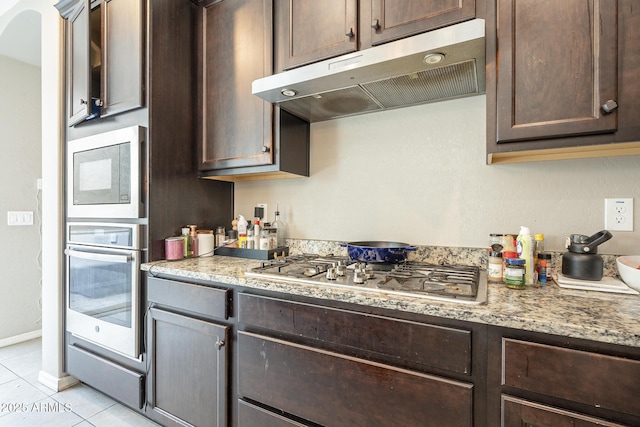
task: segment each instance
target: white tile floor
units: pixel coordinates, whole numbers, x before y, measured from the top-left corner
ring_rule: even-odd
[[[40,384],[37,379],[41,366],[41,339],[37,339],[7,347],[0,348],[0,427],[69,427],[73,426],[84,427],[94,426],[99,427],[129,426],[134,427],[157,427],[158,425],[131,410],[99,392],[83,384],[79,384],[62,392],[56,392]]]

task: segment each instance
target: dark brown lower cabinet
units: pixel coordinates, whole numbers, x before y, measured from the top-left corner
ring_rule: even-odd
[[[640,426],[640,349],[543,334],[497,328],[489,328],[488,375],[488,425],[501,425],[505,427],[543,427]]]
[[[451,427],[462,426],[473,426],[473,384],[408,370],[252,333],[238,332],[237,343],[238,365],[238,394],[243,397],[323,426],[338,427],[401,426],[405,427],[430,425],[433,420],[438,420],[438,425]]]
[[[508,396],[502,396],[502,403],[503,421],[502,426],[508,427],[593,427],[598,426],[603,427],[623,427],[623,424],[618,424],[553,407],[548,406]]]
[[[228,363],[230,326],[223,324],[228,315],[230,291],[226,289],[148,277],[147,283],[147,296],[150,306],[147,312],[146,335],[148,362],[146,416],[166,426],[226,427],[228,423]]]

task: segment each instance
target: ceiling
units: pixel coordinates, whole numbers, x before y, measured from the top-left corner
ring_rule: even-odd
[[[6,56],[35,66],[41,66],[41,14],[32,10],[27,10],[18,14],[4,27],[4,31],[0,25],[0,55]],[[0,0],[0,23],[2,23],[3,15],[20,1],[18,0]]]

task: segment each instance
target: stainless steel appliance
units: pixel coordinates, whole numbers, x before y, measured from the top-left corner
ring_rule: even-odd
[[[286,110],[299,117],[312,122],[442,100],[485,93],[485,23],[483,19],[475,19],[461,23],[297,68],[256,80],[251,84],[253,94]]]
[[[143,155],[142,148],[145,133],[143,127],[133,126],[69,141],[67,149],[67,213],[68,217],[105,218],[139,218],[144,216],[144,204],[142,200]]]
[[[311,255],[306,254],[262,262],[261,266],[248,270],[245,275],[251,277],[349,289],[356,291],[371,292],[383,295],[388,294],[467,304],[484,304],[487,300],[487,286],[486,273],[475,266],[438,265],[420,262],[407,262],[395,264],[366,264],[354,261],[347,257]]]
[[[138,358],[140,354],[141,324],[140,267],[143,247],[142,225],[134,224],[73,222],[68,224],[68,243],[65,252],[67,258],[66,301],[66,317],[67,331],[79,337],[132,358]]]

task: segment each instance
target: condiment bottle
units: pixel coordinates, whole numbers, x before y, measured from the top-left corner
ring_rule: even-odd
[[[238,233],[238,247],[241,248],[246,248],[247,246],[247,228],[248,224],[245,218],[241,215],[239,215],[239,218],[237,223]]]
[[[506,261],[506,266],[504,276],[505,276],[504,281],[506,287],[514,289],[525,289],[525,276],[526,270],[525,266],[526,260],[519,258],[507,258]]]
[[[276,236],[275,248],[284,247],[285,245],[285,236],[284,238],[285,230],[285,226],[283,222],[280,217],[280,213],[276,205],[275,218],[271,226],[271,228],[276,230]]]
[[[184,242],[184,258],[193,256],[193,251],[192,240],[190,235],[190,231],[189,227],[184,227],[180,230],[182,231],[182,235]]]
[[[525,284],[530,285],[535,283],[534,277],[535,269],[533,254],[533,240],[529,228],[522,225],[520,231],[516,239],[519,258],[525,260]]]
[[[487,281],[494,283],[503,283],[503,260],[501,252],[492,250],[489,254],[488,260],[487,273]],[[500,246],[499,244],[495,246]]]

